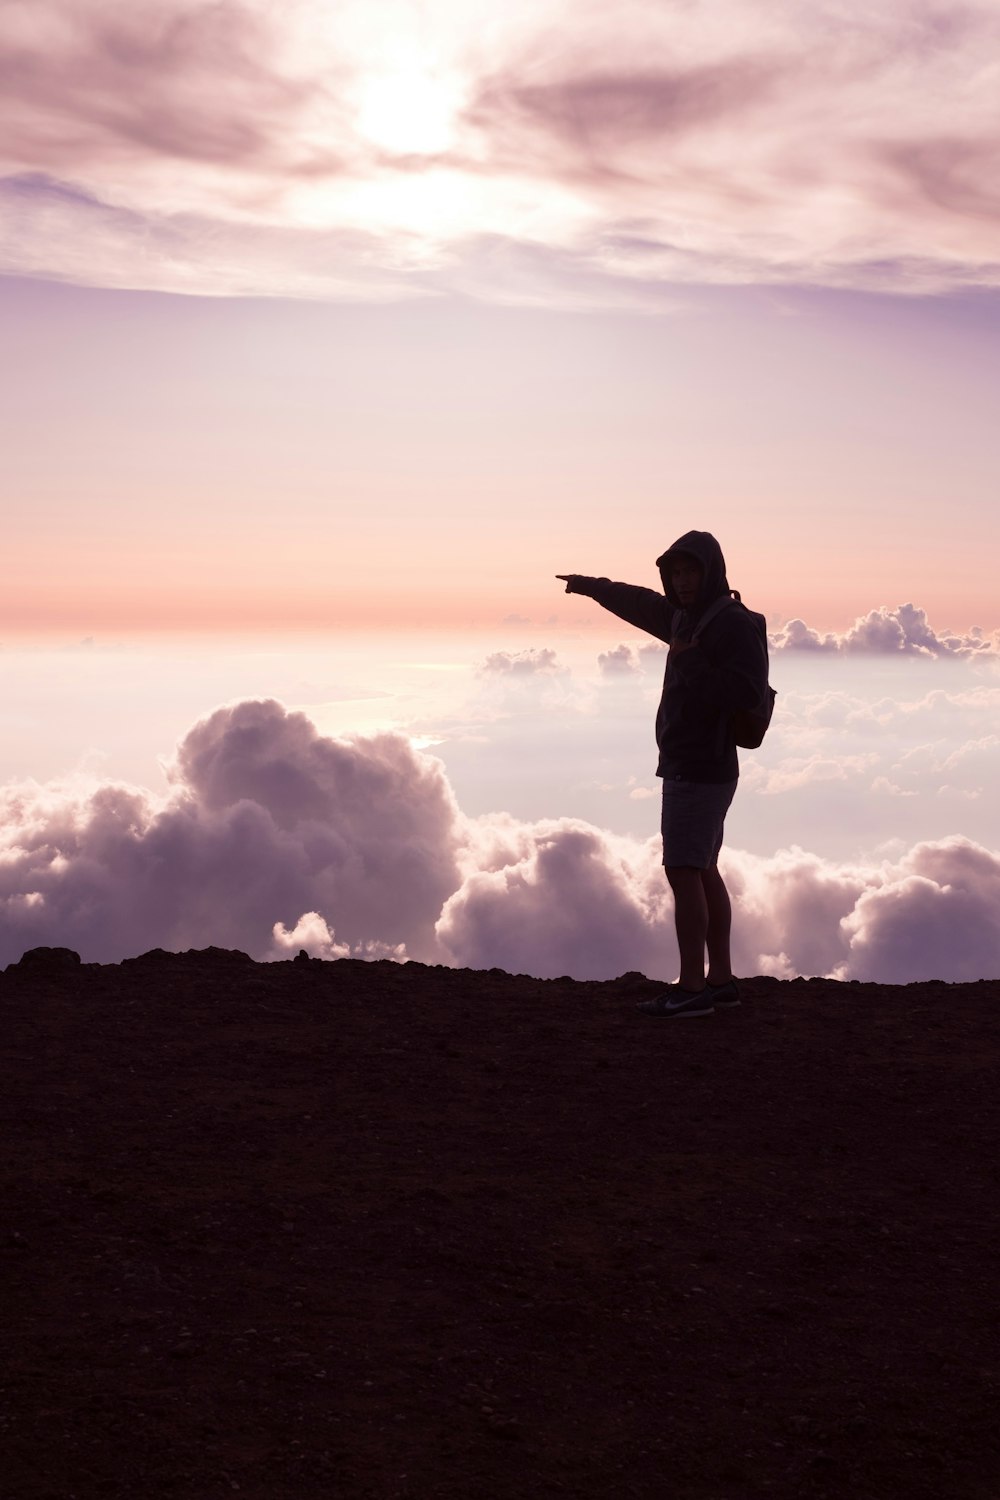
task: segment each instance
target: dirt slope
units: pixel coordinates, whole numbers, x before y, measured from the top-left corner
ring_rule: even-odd
[[[740,1010],[682,1024],[639,1017],[633,1003],[656,988],[638,975],[603,984],[353,961],[262,964],[218,950],[89,966],[43,950],[0,976],[3,1345],[0,1450],[10,1500],[242,1496],[259,1500],[373,1497],[671,1497],[675,1500],[842,1497],[858,1500],[998,1500],[998,1293],[1000,984],[879,986],[749,980]]]

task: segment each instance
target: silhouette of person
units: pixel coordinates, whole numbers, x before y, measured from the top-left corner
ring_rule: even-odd
[[[738,605],[727,607],[731,598],[721,546],[709,532],[689,531],[657,559],[664,592],[579,574],[558,575],[568,592],[587,596],[627,622],[668,643],[663,689],[656,717],[657,775],[663,779],[662,828],[664,869],[673,895],[680,970],[678,982],[638,1008],[653,1016],[685,1018],[710,1015],[715,1008],[739,1005],[739,994],[731,963],[731,901],[718,865],[725,819],[737,786],[739,766],[732,720],[734,713],[759,711],[767,692],[767,642],[758,617]]]

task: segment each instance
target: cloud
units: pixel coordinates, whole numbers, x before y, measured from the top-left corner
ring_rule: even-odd
[[[732,897],[734,909],[733,961],[738,973],[770,973],[782,978],[830,973],[837,967],[844,971],[849,948],[842,923],[850,915],[873,872],[827,861],[793,846],[766,859],[724,849],[720,864]]]
[[[0,789],[0,963],[16,960],[29,946],[72,946],[87,960],[112,961],[153,948],[236,947],[260,959],[292,956],[302,948],[318,957],[388,957],[600,979],[634,969],[671,978],[677,961],[658,840],[621,837],[574,818],[523,820],[499,813],[471,819],[460,812],[441,764],[398,733],[343,740],[321,735],[307,717],[271,701],[247,701],[218,710],[193,728],[178,747],[166,796],[113,783],[12,784]],[[726,848],[722,862],[734,897],[736,962],[741,973],[808,974],[899,982],[932,976],[956,980],[1000,975],[1000,855],[969,839],[948,836],[866,859],[835,861],[792,847],[763,857]],[[979,776],[997,745],[984,743],[967,751]]]
[[[818,692],[782,691],[774,724],[761,752],[744,758],[741,782],[744,828],[751,821],[757,832],[753,847],[766,847],[765,839],[804,841],[827,852],[874,846],[889,838],[903,837],[911,841],[958,832],[992,845],[1000,838],[1000,815],[990,791],[1000,776],[1000,738],[996,733],[1000,689],[982,683],[964,691],[937,689],[904,698],[904,692],[944,671],[949,682],[995,679],[995,658],[967,657],[948,659],[900,654],[889,675],[881,664],[873,675],[860,657],[827,656],[808,668],[809,679],[819,685],[827,675],[854,683],[854,692],[839,688]],[[881,696],[894,677],[898,697]],[[783,669],[776,665],[772,676],[780,683]],[[866,685],[870,685],[868,698],[857,695]],[[747,796],[759,804],[748,808]]]
[[[309,85],[281,72],[272,59],[281,39],[252,6],[218,0],[212,5],[173,4],[152,0],[139,11],[87,0],[46,0],[42,5],[14,2],[5,6],[2,60],[5,101],[5,155],[30,160],[36,169],[59,173],[83,160],[124,170],[133,162],[146,164],[167,160],[212,166],[279,163],[281,130],[308,98]]]
[[[991,847],[1000,847],[1000,804],[987,791],[1000,775],[1000,744],[995,743],[1000,701],[995,655],[940,657],[898,651],[887,657],[832,652],[817,656],[774,656],[772,678],[779,691],[777,714],[761,750],[741,756],[742,778],[734,825],[743,846],[759,853],[796,842],[826,855],[844,855],[900,837],[909,843],[960,833]],[[421,719],[416,730],[444,761],[464,812],[477,815],[503,809],[529,821],[562,814],[642,840],[656,824],[646,802],[656,795],[654,721],[666,651],[619,642],[613,632],[601,653],[580,641],[555,673],[493,673],[477,678],[473,696],[444,717]],[[630,660],[641,668],[638,674],[605,670]]]
[[[737,965],[786,976],[803,973],[898,984],[935,977],[955,982],[995,977],[1000,970],[1000,856],[964,838],[922,842],[894,860],[849,863],[824,861],[801,850],[782,851],[768,860],[730,853],[723,862],[737,914],[734,932]]]
[[[725,129],[727,122],[743,121],[771,97],[787,66],[779,57],[721,55],[711,59],[686,58],[656,42],[644,58],[634,44],[643,30],[649,33],[650,9],[633,5],[631,18],[638,31],[630,41],[620,35],[624,17],[616,18],[619,34],[610,51],[571,43],[558,58],[547,48],[552,38],[524,35],[525,52],[506,72],[500,70],[484,80],[465,117],[490,144],[500,162],[527,162],[557,179],[574,180],[610,194],[630,177],[638,188],[636,167],[641,165],[648,186],[661,170],[649,158],[651,151],[681,154],[685,140],[706,129]]]
[[[610,678],[631,677],[639,675],[642,669],[639,663],[638,653],[629,645],[621,644],[616,647],[598,655],[598,669],[602,676]]]
[[[849,955],[838,971],[846,975],[857,972],[877,981],[898,983],[931,977],[964,980],[996,977],[1000,960],[1000,858],[970,842],[956,839],[920,845],[900,861],[883,882],[861,893],[851,913],[843,919],[843,929],[849,942]]]
[[[829,633],[822,635],[809,627],[801,619],[793,619],[777,631],[769,634],[769,642],[771,650],[792,650],[826,652],[835,652],[841,649],[841,638]]]
[[[787,757],[776,766],[768,768],[756,761],[751,762],[741,778],[744,789],[749,788],[762,795],[775,795],[785,792],[851,781],[863,781],[879,759],[875,753],[851,755],[814,755],[807,758]]]
[[[830,653],[902,654],[929,657],[958,657],[1000,655],[1000,636],[995,632],[988,636],[979,626],[966,633],[955,633],[950,630],[936,631],[928,624],[926,611],[907,602],[894,609],[882,606],[861,617],[844,633],[820,633],[796,618],[769,635],[770,649]]]
[[[500,11],[487,0],[385,0],[375,11],[362,0],[291,0],[278,8],[262,0],[154,0],[131,10],[111,0],[7,0],[0,14],[0,172],[5,178],[0,266],[9,271],[84,282],[216,295],[247,293],[373,299],[457,290],[506,302],[666,306],[662,288],[680,283],[795,283],[918,293],[999,284],[1000,156],[991,61],[1000,41],[1000,19],[989,0],[971,0],[946,12],[924,0],[891,0],[876,9],[854,0],[838,7],[728,0],[709,7],[631,0],[545,0]]]
[[[294,958],[304,951],[312,957],[328,960],[349,958],[404,960],[406,956],[405,944],[391,945],[374,940],[353,944],[337,942],[335,933],[319,913],[311,911],[303,914],[291,930],[280,922],[274,924],[272,946],[266,957],[272,960]]]
[[[155,946],[178,949],[215,943],[262,955],[281,939],[276,923],[294,932],[304,913],[321,912],[352,951],[374,939],[418,958],[436,956],[433,927],[444,901],[458,885],[454,799],[438,761],[417,754],[400,734],[344,742],[321,736],[303,713],[289,713],[275,702],[246,702],[219,710],[192,730],[179,748],[167,799],[119,785],[6,787],[0,801],[0,957],[7,962],[25,947],[50,941],[55,933],[90,959],[114,959]]]
[[[996,977],[1000,969],[1000,857],[963,838],[924,842],[895,859],[837,862],[794,848],[764,858],[724,849],[722,864],[734,901],[734,962],[739,973],[793,977],[800,974],[901,983],[928,977],[961,980]],[[676,961],[670,907],[656,838],[639,844],[566,819],[507,828],[507,843],[479,868],[469,868],[461,886],[445,905],[437,931],[449,961],[473,967],[495,966],[539,975],[608,978],[633,969],[664,978],[674,977]]]
[[[245,224],[190,211],[160,213],[73,191],[47,178],[32,175],[0,180],[0,271],[111,289],[132,289],[201,296],[278,296],[303,299],[384,301],[423,295],[421,284],[401,273],[406,247],[401,241],[395,267],[379,264],[382,243],[376,235],[357,229],[324,230],[279,223]]]
[[[988,738],[1000,712],[1000,688],[983,685],[955,692],[937,689],[915,698],[891,697],[865,698],[839,688],[807,694],[792,690],[782,694],[782,713],[773,730],[774,737],[797,746],[838,744],[838,755],[848,737],[866,745],[873,741],[883,742],[890,752],[906,753],[906,746],[924,755],[934,752],[952,756],[958,742]]]
[[[875,777],[871,784],[871,791],[876,794],[894,797],[914,797],[918,794],[914,791],[901,788],[884,775]]]
[[[518,652],[501,651],[490,654],[479,669],[480,675],[519,678],[553,674],[560,670],[555,651],[549,648],[523,650]]]
[[[666,965],[666,885],[654,845],[629,845],[585,824],[566,819],[541,822],[518,833],[501,864],[494,853],[486,868],[472,871],[444,907],[436,932],[452,962],[469,967],[498,967],[549,977],[567,974],[605,979],[634,968],[663,973]]]

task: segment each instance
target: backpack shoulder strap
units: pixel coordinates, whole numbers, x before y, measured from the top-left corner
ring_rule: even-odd
[[[739,602],[732,594],[727,593],[719,596],[700,617],[691,637],[692,641],[696,640],[710,621],[714,618],[723,610],[732,604]]]

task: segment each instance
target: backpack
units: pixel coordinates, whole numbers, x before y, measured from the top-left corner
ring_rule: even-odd
[[[776,692],[766,681],[757,711],[738,710],[731,716],[730,723],[736,745],[742,748],[757,748],[762,744],[773,715]],[[763,615],[750,610],[743,604],[738,591],[734,590],[727,594],[723,594],[706,610],[699,620],[692,636],[692,641],[696,640],[710,620],[728,606],[737,605],[751,619],[762,643],[765,663],[767,659],[767,640],[766,621]]]

